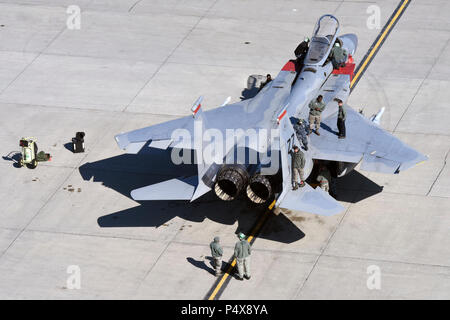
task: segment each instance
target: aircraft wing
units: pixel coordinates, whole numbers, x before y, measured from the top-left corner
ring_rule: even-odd
[[[337,111],[330,114],[324,119],[322,119],[320,135],[311,134],[311,139],[312,155],[314,159],[338,161],[357,163],[362,160],[361,169],[367,171],[371,171],[385,173],[397,173],[412,167],[417,164],[428,159],[428,157],[413,149],[391,134],[383,129],[375,123],[364,117],[359,113],[347,106],[346,126],[346,139],[338,139],[337,134]]]
[[[184,178],[177,178],[165,181],[133,190],[131,193],[132,198],[137,201],[142,200],[190,200],[195,191],[195,187],[197,184],[197,175],[192,177]]]
[[[183,145],[172,140],[172,134],[178,129],[186,129],[190,134],[192,140],[194,136],[194,124],[195,118],[191,115],[181,118],[172,120],[151,126],[116,135],[115,139],[119,147],[128,153],[137,154],[147,143],[149,147],[164,149],[170,147],[174,147],[189,149],[194,149],[193,140],[189,143]],[[243,108],[250,101],[246,100],[211,110],[203,112],[202,116],[208,127],[216,128],[225,132],[225,129],[245,128],[247,124],[247,114]]]

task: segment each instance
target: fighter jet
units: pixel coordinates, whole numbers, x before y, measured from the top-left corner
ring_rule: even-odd
[[[305,177],[310,176],[317,166],[326,164],[334,177],[342,177],[361,163],[361,170],[395,174],[412,167],[427,158],[378,126],[382,113],[368,119],[348,106],[346,123],[347,131],[346,139],[337,139],[336,128],[338,109],[336,99],[346,102],[350,93],[350,86],[355,67],[352,57],[357,47],[357,36],[353,34],[339,35],[339,21],[333,15],[323,15],[316,23],[308,48],[303,55],[287,62],[275,78],[264,86],[253,98],[230,104],[229,99],[220,107],[206,111],[202,110],[202,97],[196,100],[190,110],[190,114],[185,117],[129,132],[116,135],[115,139],[120,148],[129,153],[140,154],[151,148],[166,149],[171,152],[174,163],[194,163],[197,167],[197,175],[172,179],[133,190],[130,196],[136,200],[184,200],[193,201],[212,190],[220,199],[228,202],[245,195],[252,202],[260,204],[274,202],[274,208],[296,210],[323,215],[333,215],[343,211],[343,206],[320,188],[314,188],[309,185],[293,190],[291,183],[291,158],[290,151],[294,145],[301,146],[292,125],[300,118],[308,119],[310,101],[322,94],[326,107],[322,115],[321,136],[311,135],[308,151],[303,150],[306,158]],[[347,52],[348,58],[344,68],[334,69],[330,56],[333,47],[337,42]]]

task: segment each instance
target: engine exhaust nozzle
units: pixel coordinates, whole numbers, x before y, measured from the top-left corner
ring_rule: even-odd
[[[234,200],[243,190],[248,180],[248,174],[246,170],[243,166],[235,165],[230,165],[222,168],[218,173],[215,185],[214,190],[216,194],[221,200],[228,201]]]
[[[248,198],[253,202],[257,204],[261,204],[267,201],[271,197],[272,193],[272,188],[270,183],[267,177],[262,175],[256,174],[250,180],[249,184],[247,185],[246,192]]]

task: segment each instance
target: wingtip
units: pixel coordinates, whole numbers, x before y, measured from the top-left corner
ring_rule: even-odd
[[[120,149],[125,150],[129,143],[129,141],[126,134],[122,133],[115,135],[114,138]]]

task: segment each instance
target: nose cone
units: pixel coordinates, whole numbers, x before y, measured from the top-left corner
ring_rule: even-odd
[[[358,43],[358,39],[356,35],[354,34],[346,34],[338,37],[343,42],[343,46],[349,54],[353,55],[355,53]]]

